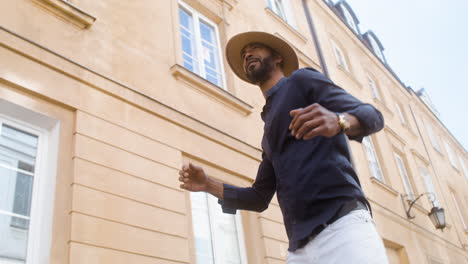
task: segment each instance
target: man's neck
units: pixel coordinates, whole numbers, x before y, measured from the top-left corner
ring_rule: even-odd
[[[274,71],[273,71],[270,78],[264,82],[257,85],[260,87],[260,88],[264,96],[265,97],[266,97],[266,93],[284,77],[284,76],[283,72],[280,70],[276,70]]]

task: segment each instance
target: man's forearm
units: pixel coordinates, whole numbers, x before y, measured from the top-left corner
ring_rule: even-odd
[[[353,137],[361,135],[363,132],[363,130],[361,124],[357,118],[353,115],[346,113],[344,113],[346,120],[350,123],[350,127],[347,131],[346,129],[346,135],[349,137]]]
[[[212,178],[208,178],[207,187],[206,193],[207,192],[220,199],[224,199],[224,188],[223,183],[219,181]]]
[[[349,121],[351,126],[346,133],[349,138],[357,138],[370,135],[379,131],[384,127],[384,119],[382,114],[373,106],[368,104],[365,104],[350,111],[346,111],[345,116]]]

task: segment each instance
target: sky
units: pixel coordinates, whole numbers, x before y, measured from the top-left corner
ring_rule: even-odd
[[[424,87],[436,108],[440,113],[440,119],[463,147],[468,151],[468,31],[468,0],[347,0],[360,22],[359,26],[362,33],[370,29],[375,33],[385,48],[384,53],[388,64],[405,84],[412,87],[416,91]]]

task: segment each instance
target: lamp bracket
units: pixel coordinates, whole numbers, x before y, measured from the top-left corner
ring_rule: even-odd
[[[404,208],[406,212],[407,217],[410,219],[414,219],[416,217],[413,215],[411,215],[411,210],[414,205],[422,196],[427,195],[429,196],[430,195],[434,197],[435,197],[435,194],[431,192],[426,192],[421,194],[413,200],[412,200],[408,208],[407,207],[405,199],[405,197],[409,197],[409,195],[401,195],[402,200]],[[434,205],[433,199],[432,201],[433,205]]]

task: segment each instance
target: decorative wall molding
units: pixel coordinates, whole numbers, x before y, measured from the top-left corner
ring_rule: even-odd
[[[96,18],[65,1],[61,0],[31,0],[37,4],[58,16],[62,18],[83,29],[91,27],[96,20]]]

